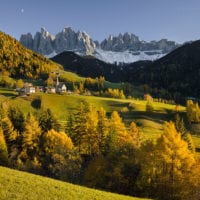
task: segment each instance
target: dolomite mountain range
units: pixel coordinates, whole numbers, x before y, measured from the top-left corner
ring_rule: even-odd
[[[105,39],[101,42],[95,41],[85,32],[78,31],[74,31],[71,27],[66,27],[60,32],[55,35],[48,32],[45,28],[41,28],[41,32],[36,32],[34,36],[30,33],[22,34],[20,38],[20,42],[26,47],[30,49],[48,57],[52,57],[56,55],[65,51],[72,51],[80,55],[91,55],[95,57],[108,63],[128,63],[135,62],[139,60],[155,60],[167,54],[173,50],[180,46],[174,41],[169,41],[166,39],[162,39],[158,41],[153,41],[147,42],[141,39],[137,36],[132,33],[127,33],[121,34],[121,33],[117,36],[110,35],[107,39]]]

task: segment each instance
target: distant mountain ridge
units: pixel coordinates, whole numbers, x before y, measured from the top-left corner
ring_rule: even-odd
[[[168,41],[167,39],[163,39],[158,41],[147,42],[139,39],[139,37],[131,33],[120,34],[117,36],[110,35],[107,39],[105,39],[101,42],[95,41],[85,32],[78,31],[74,31],[71,27],[67,27],[60,32],[58,34],[54,35],[48,32],[45,28],[41,28],[41,31],[36,33],[33,37],[31,33],[23,34],[20,38],[20,42],[26,47],[30,49],[40,53],[45,56],[52,57],[56,55],[65,51],[72,51],[78,54],[83,55],[92,55],[99,59],[109,63],[119,62],[128,63],[134,62],[140,60],[154,60],[159,58],[165,55],[175,49],[180,45],[173,41]]]
[[[167,53],[175,49],[178,45],[173,41],[169,41],[166,39],[162,39],[158,41],[155,41],[147,42],[139,39],[139,37],[131,33],[126,32],[124,35],[120,34],[116,37],[115,37],[112,35],[109,36],[108,39],[103,40],[100,45],[103,50],[112,51],[116,51],[116,52],[129,50],[130,51],[156,51],[160,50],[163,53]]]

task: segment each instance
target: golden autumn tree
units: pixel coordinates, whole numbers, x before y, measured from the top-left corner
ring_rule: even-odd
[[[73,148],[73,144],[70,138],[63,132],[58,132],[53,129],[52,129],[45,133],[44,137],[45,141],[44,146],[45,152],[49,154],[64,154],[66,153]]]
[[[156,144],[151,146],[151,151],[147,150],[146,146],[142,147],[142,151],[147,152],[143,156],[141,161],[142,171],[141,181],[143,186],[150,188],[150,195],[159,199],[166,200],[172,199],[175,200],[179,200],[188,199],[193,191],[198,181],[194,179],[195,175],[194,173],[196,168],[196,162],[194,154],[188,149],[188,144],[183,140],[180,135],[175,128],[174,124],[171,122],[166,122],[164,126],[164,130],[162,135],[158,138]]]
[[[86,126],[86,134],[87,135],[83,136],[83,142],[85,146],[86,152],[86,153],[90,155],[99,153],[98,152],[98,133],[97,131],[98,117],[96,108],[92,105],[90,103],[88,111],[86,115],[87,119]]]
[[[141,135],[137,126],[135,122],[131,122],[130,126],[129,127],[128,134],[132,137],[132,141],[133,145],[137,148],[139,148],[141,144]]]
[[[45,133],[43,137],[44,141],[43,147],[45,156],[44,157],[43,163],[43,167],[47,169],[48,173],[50,175],[63,180],[70,180],[74,178],[77,174],[80,166],[79,165],[79,159],[76,155],[74,150],[74,146],[70,137],[68,137],[66,133],[62,132],[58,132],[52,129]]]
[[[200,111],[198,103],[196,101],[195,103],[191,100],[187,100],[186,106],[187,116],[188,121],[190,124],[193,123],[199,123],[200,121]]]
[[[40,166],[39,159],[40,149],[40,145],[41,129],[38,122],[33,115],[29,113],[26,118],[24,131],[22,134],[22,150],[19,156],[20,159],[27,169],[38,167]]]
[[[85,143],[84,145],[85,140],[84,138],[86,137],[87,133],[87,114],[89,110],[89,107],[87,103],[85,102],[81,102],[77,113],[74,116],[74,126],[73,134],[69,135],[72,137],[74,145],[78,147],[79,153],[84,153],[88,150],[86,149],[85,148]]]
[[[46,81],[47,86],[48,86],[51,87],[49,86],[53,87],[54,85],[54,81],[52,76],[50,74],[48,78]]]
[[[8,164],[8,154],[6,142],[3,132],[2,128],[0,128],[0,165],[7,166]]]
[[[102,107],[98,112],[96,109],[92,104],[89,104],[89,105],[85,102],[81,102],[77,113],[69,115],[66,131],[70,136],[72,138],[74,145],[79,148],[78,149],[80,154],[95,155],[100,155],[105,149],[105,143],[108,132],[108,122],[105,111]]]
[[[126,194],[135,194],[136,188],[136,180],[139,173],[139,167],[137,163],[136,155],[139,150],[140,141],[139,132],[135,123],[132,123],[131,127],[131,131],[129,130],[127,131],[123,122],[118,113],[116,112],[117,111],[113,112],[109,121],[109,126],[107,138],[107,151],[105,151],[103,155],[96,158],[91,161],[86,170],[84,178],[85,184],[91,187],[97,187],[103,189]]]
[[[1,126],[4,134],[8,149],[8,153],[10,154],[12,150],[12,146],[15,145],[15,144],[18,134],[16,130],[14,130],[14,127],[10,119],[6,116],[4,116],[6,117],[1,120]]]
[[[24,81],[22,79],[18,79],[20,80],[17,80],[16,84],[16,88],[23,88],[24,86]]]
[[[108,150],[112,151],[118,149],[119,147],[124,145],[127,141],[128,135],[125,125],[122,121],[122,119],[119,115],[117,111],[113,111],[111,115],[111,117],[109,121],[109,130],[107,138],[107,142]]]
[[[106,111],[102,108],[98,111],[98,121],[97,125],[98,141],[98,154],[102,155],[105,151],[106,144],[106,140],[108,133],[108,120],[106,115]]]
[[[192,121],[192,113],[193,101],[191,100],[187,100],[186,105],[186,110],[188,122],[191,123]]]

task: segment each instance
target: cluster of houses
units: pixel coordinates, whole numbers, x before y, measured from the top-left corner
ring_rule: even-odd
[[[36,87],[31,83],[26,83],[25,82],[24,87],[20,88],[17,88],[16,91],[18,92],[19,96],[24,96],[29,95],[35,93],[36,93],[36,91],[44,92],[49,93],[60,93],[58,94],[65,93],[71,93],[71,91],[67,91],[67,88],[65,84],[63,83],[59,83],[58,78],[56,84],[55,88],[54,86],[49,86],[45,87],[41,86],[36,86]]]

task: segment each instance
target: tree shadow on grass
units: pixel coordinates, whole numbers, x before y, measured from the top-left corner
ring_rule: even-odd
[[[36,109],[40,109],[41,107],[41,99],[39,98],[37,98],[33,100],[32,99],[31,106]]]
[[[117,102],[115,103],[111,102],[107,102],[107,105],[111,107],[120,107],[118,108],[128,107],[129,105],[129,103],[121,103]]]
[[[168,121],[169,120],[169,116],[167,114],[163,113],[154,112],[138,111],[132,111],[125,113],[121,113],[121,115],[123,118],[124,119],[143,119],[152,121],[158,123],[162,124],[164,121]]]
[[[196,152],[200,152],[200,148],[198,147],[194,149],[196,149]]]
[[[6,93],[2,92],[1,91],[0,96],[11,97],[17,97],[17,95],[12,93]]]

